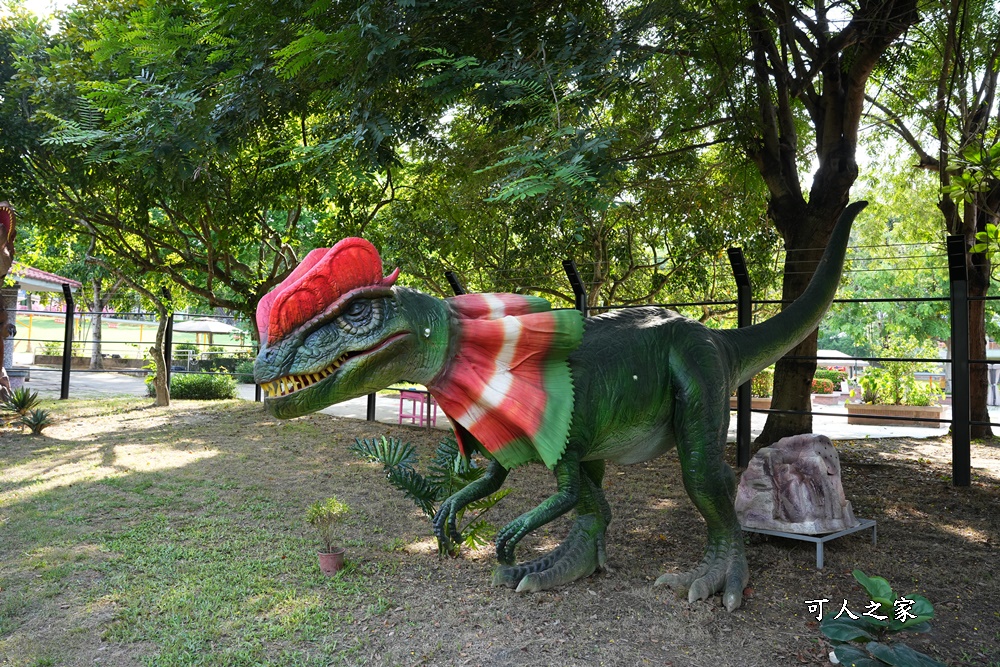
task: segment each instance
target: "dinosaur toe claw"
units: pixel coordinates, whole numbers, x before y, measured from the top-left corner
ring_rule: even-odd
[[[589,576],[603,565],[606,559],[604,544],[605,523],[593,514],[580,516],[566,540],[551,552],[537,559],[518,565],[500,565],[493,573],[493,584],[515,588],[518,593],[546,590]]]
[[[748,580],[748,570],[741,543],[722,545],[723,548],[711,549],[699,566],[692,571],[681,573],[668,573],[659,577],[654,585],[666,585],[675,590],[682,593],[686,591],[689,603],[707,599],[717,593],[722,593],[722,602],[729,612],[741,607],[743,590]]]

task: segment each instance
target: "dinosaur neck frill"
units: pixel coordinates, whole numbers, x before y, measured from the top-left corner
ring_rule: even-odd
[[[552,468],[565,451],[573,408],[573,386],[568,357],[581,343],[583,328],[582,316],[575,310],[552,311],[544,299],[508,294],[473,294],[448,299],[455,327],[454,353],[443,371],[428,387],[452,422],[463,427],[455,429],[461,448],[468,453],[470,443],[462,443],[465,430],[480,442],[501,465],[510,468],[539,459]]]

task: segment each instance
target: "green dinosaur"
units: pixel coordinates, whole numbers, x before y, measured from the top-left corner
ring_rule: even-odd
[[[585,319],[576,310],[551,310],[544,299],[508,294],[478,294],[439,299],[394,284],[399,270],[383,278],[381,260],[371,244],[355,237],[310,253],[285,281],[261,300],[257,313],[262,348],[255,364],[255,378],[266,391],[265,407],[278,418],[292,418],[405,381],[425,384],[452,423],[462,452],[478,451],[490,459],[487,474],[443,502],[433,521],[438,540],[446,547],[457,535],[455,517],[464,506],[501,488],[509,469],[528,462],[542,462],[555,472],[558,488],[553,495],[500,530],[495,541],[499,563],[493,581],[525,591],[548,589],[590,575],[605,563],[605,533],[612,514],[601,488],[606,461],[625,464],[651,460],[676,446],[686,490],[707,523],[708,542],[702,562],[688,573],[662,575],[656,582],[687,591],[690,602],[721,592],[728,611],[740,606],[748,575],[741,530],[733,505],[736,478],[724,459],[731,391],[782,356],[815,329],[836,292],[852,221],[866,203],[858,202],[845,209],[808,288],[800,298],[768,321],[739,330],[714,330],[660,307],[627,308]],[[548,555],[515,565],[515,546],[528,533],[575,508],[578,517],[566,540]]]

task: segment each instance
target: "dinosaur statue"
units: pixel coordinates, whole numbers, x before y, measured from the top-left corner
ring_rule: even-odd
[[[14,241],[16,237],[15,216],[14,210],[7,201],[1,201],[0,206],[0,287],[3,286],[14,259]],[[0,297],[0,401],[10,396],[11,389],[6,370],[3,366],[6,349],[5,339],[9,336],[13,336],[13,325],[9,320],[9,315]]]
[[[623,309],[585,319],[576,310],[552,310],[545,299],[512,294],[474,294],[438,299],[395,284],[399,269],[384,277],[380,255],[366,240],[348,237],[331,248],[312,251],[287,279],[260,301],[256,315],[262,343],[253,372],[265,391],[265,407],[277,418],[291,418],[404,381],[424,384],[450,420],[463,454],[477,451],[490,459],[485,475],[443,502],[433,521],[438,540],[446,547],[456,536],[456,515],[464,506],[499,489],[511,467],[540,461],[555,472],[557,492],[500,530],[495,541],[499,561],[493,582],[525,591],[549,589],[590,575],[605,563],[605,534],[612,513],[601,489],[606,460],[625,465],[651,460],[676,446],[686,490],[707,523],[708,541],[703,561],[691,572],[663,574],[656,582],[687,591],[689,602],[721,593],[727,610],[739,608],[748,576],[741,529],[734,510],[735,475],[723,459],[729,420],[729,394],[784,354],[816,328],[836,292],[852,221],[866,203],[858,202],[846,208],[808,288],[801,297],[770,320],[739,330],[713,330],[664,308],[650,307]],[[515,564],[515,547],[525,535],[574,508],[578,516],[565,541],[550,553],[530,562]]]

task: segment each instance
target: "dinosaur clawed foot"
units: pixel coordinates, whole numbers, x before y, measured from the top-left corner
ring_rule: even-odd
[[[666,585],[677,591],[687,591],[689,602],[704,600],[717,593],[723,593],[723,604],[729,612],[741,606],[743,591],[749,579],[747,564],[741,543],[730,542],[713,548],[711,547],[700,565],[692,571],[681,573],[668,573],[661,576],[656,580],[655,585]]]
[[[579,516],[566,540],[551,552],[540,558],[518,565],[501,565],[494,571],[493,584],[516,588],[516,592],[532,592],[550,589],[588,576],[605,564],[605,522],[593,514]]]

